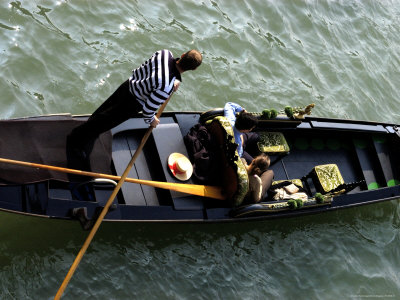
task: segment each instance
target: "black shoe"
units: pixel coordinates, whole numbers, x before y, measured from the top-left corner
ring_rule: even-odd
[[[88,220],[87,213],[87,207],[78,207],[80,208],[76,208],[72,209],[71,213],[72,217],[77,218],[75,219],[80,219],[80,218]]]
[[[71,214],[73,218],[77,219],[80,223],[83,229],[85,230],[89,230],[93,225],[91,220],[89,218],[88,220],[87,211],[87,207],[78,207],[80,208],[75,208],[71,210]]]

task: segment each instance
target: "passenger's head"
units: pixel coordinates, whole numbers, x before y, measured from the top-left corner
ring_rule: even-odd
[[[256,127],[258,123],[258,119],[252,114],[242,110],[236,118],[235,125],[236,129],[242,132],[247,132],[252,130]]]
[[[269,168],[270,164],[270,160],[269,156],[265,154],[258,155],[260,156],[255,157],[251,163],[248,168],[248,174],[251,175],[256,175],[261,176],[261,174],[265,172]]]
[[[199,66],[201,65],[202,61],[202,55],[199,51],[195,50],[190,50],[186,52],[185,52],[178,61],[177,63],[182,72],[189,70],[194,70]]]

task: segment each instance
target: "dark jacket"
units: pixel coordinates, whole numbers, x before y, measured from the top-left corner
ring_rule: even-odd
[[[200,182],[206,184],[210,183],[214,185],[218,184],[219,181],[218,176],[219,171],[218,168],[218,163],[216,160],[216,154],[215,143],[212,142],[212,138],[208,131],[206,127],[201,124],[197,124],[191,128],[188,134],[184,137],[184,141],[188,152],[189,158],[193,165],[193,176]]]

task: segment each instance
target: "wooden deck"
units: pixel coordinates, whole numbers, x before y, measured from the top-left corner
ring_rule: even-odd
[[[176,152],[183,154],[188,157],[188,154],[183,139],[183,131],[191,129],[184,125],[193,122],[193,117],[189,116],[187,120],[183,118],[181,121],[182,127],[171,118],[161,118],[160,123],[157,128],[153,129],[152,134],[143,150],[143,154],[139,155],[133,167],[130,172],[129,177],[133,178],[158,181],[182,183],[171,174],[168,168],[167,161],[170,154]],[[130,183],[125,183],[121,189],[124,204],[140,206],[150,206],[167,205],[173,203],[175,209],[179,209],[200,210],[204,208],[203,202],[201,198],[179,192],[167,190],[160,190],[152,187]],[[135,130],[121,130],[128,124],[123,124],[120,129],[116,129],[113,140],[113,150],[112,154],[116,173],[121,176],[137,148],[148,127],[136,124]],[[190,179],[184,183],[194,184],[194,182]]]

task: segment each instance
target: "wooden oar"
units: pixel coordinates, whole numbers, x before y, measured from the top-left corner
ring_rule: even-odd
[[[88,236],[84,244],[80,250],[73,263],[63,282],[60,287],[54,299],[60,299],[65,289],[73,275],[82,258],[99,227],[106,214],[128,175],[128,174],[134,163],[144,146],[154,127],[149,127],[144,136],[139,146],[125,170],[113,192],[107,202],[100,214]],[[163,104],[159,109],[156,115],[158,119],[161,115],[161,114],[171,97],[171,95]]]
[[[190,184],[180,183],[163,182],[137,179],[133,178],[126,178],[125,181],[126,182],[141,184],[158,188],[167,189],[194,195],[216,199],[222,200],[226,200],[226,196],[222,193],[222,188],[217,186],[210,186]],[[0,162],[3,163],[11,164],[29,167],[33,168],[37,168],[60,172],[73,174],[91,177],[109,179],[117,181],[121,180],[121,176],[112,175],[85,171],[66,168],[48,165],[34,163],[8,159],[0,158]]]

